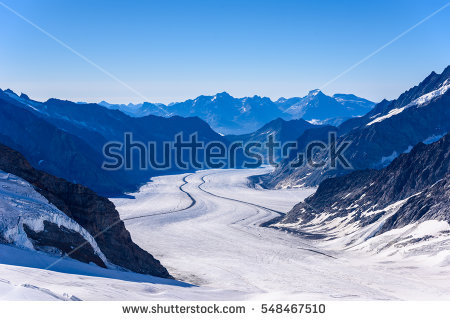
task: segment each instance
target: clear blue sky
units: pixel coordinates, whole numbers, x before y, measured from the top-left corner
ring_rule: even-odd
[[[256,94],[273,98],[305,95],[309,90],[317,88],[447,3],[449,0],[403,1],[233,1],[66,1],[0,0],[140,92],[152,102],[170,102],[225,91],[239,97]],[[31,98],[41,100],[53,97],[82,101],[139,102],[143,99],[119,83],[113,80],[7,10],[0,5],[1,44],[0,49],[0,89],[8,88],[29,94]],[[450,62],[450,6],[324,89],[327,94],[339,92],[352,93],[377,101],[383,98],[391,99],[421,80],[433,70],[440,73]]]

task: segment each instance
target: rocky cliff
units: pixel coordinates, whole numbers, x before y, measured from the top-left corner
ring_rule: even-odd
[[[114,206],[107,198],[99,196],[91,190],[81,185],[72,183],[39,170],[34,169],[22,155],[8,147],[0,144],[0,170],[17,176],[28,182],[43,196],[58,209],[76,222],[93,236],[101,251],[109,262],[134,272],[152,275],[171,279],[170,273],[156,259],[133,242],[129,233]],[[73,249],[83,244],[79,238],[69,231],[59,229],[53,224],[44,222],[44,229],[38,234],[25,225],[24,230],[33,241],[36,248],[48,246],[56,247],[64,253],[68,254],[69,249]],[[85,244],[82,253],[77,256],[75,252],[70,256],[85,262],[91,261],[103,267],[105,265],[92,255],[92,250]]]
[[[361,230],[370,225],[374,226],[372,233],[364,237],[373,237],[395,229],[399,229],[408,225],[433,220],[450,222],[450,133],[438,141],[428,145],[421,143],[417,144],[410,152],[399,156],[386,168],[379,170],[366,170],[356,171],[340,177],[326,179],[319,186],[316,193],[295,206],[286,216],[279,219],[273,226],[286,228],[320,231],[331,238],[353,233]]]

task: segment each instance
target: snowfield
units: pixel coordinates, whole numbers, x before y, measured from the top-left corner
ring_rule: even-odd
[[[135,199],[128,198],[112,199],[135,242],[156,257],[180,281],[168,280],[89,265],[65,258],[47,269],[58,257],[0,244],[0,299],[80,300],[240,300],[263,299],[278,300],[351,299],[357,300],[376,299],[450,299],[449,265],[439,264],[420,264],[429,257],[398,258],[377,254],[363,247],[369,243],[361,243],[358,250],[347,251],[321,240],[306,240],[300,236],[260,225],[288,210],[312,193],[315,189],[262,190],[248,186],[247,177],[268,172],[270,168],[250,170],[209,170],[170,176],[157,177],[134,194]],[[417,236],[449,228],[440,224],[429,223],[409,231]],[[445,252],[438,253],[440,263]]]
[[[93,264],[87,264],[68,258],[61,259],[38,252],[20,249],[5,245],[0,245],[0,300],[59,300],[66,301],[89,300],[220,300],[224,297],[240,299],[244,297],[235,291],[220,291],[204,287],[200,288],[181,282],[128,272],[109,269],[104,269]]]

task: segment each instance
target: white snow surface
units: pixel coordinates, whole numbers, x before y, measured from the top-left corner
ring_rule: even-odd
[[[366,126],[370,126],[374,124],[382,121],[386,119],[390,118],[395,115],[399,114],[405,110],[407,108],[405,107],[400,107],[402,108],[397,108],[390,110],[387,114],[376,118],[372,121],[367,124]]]
[[[243,295],[235,291],[221,291],[204,287],[197,287],[182,282],[129,272],[102,268],[92,264],[86,264],[69,258],[59,259],[39,252],[26,250],[11,246],[0,244],[0,300],[134,300],[219,300],[223,298],[244,299]]]
[[[44,269],[56,258],[40,253],[23,250],[0,244],[0,289],[4,299],[145,300],[227,300],[253,299],[308,300],[347,299],[354,300],[377,299],[450,299],[449,266],[442,263],[446,256],[445,250],[430,259],[428,256],[391,256],[375,253],[370,249],[344,249],[331,241],[307,240],[298,235],[259,225],[280,214],[275,211],[284,212],[315,191],[310,189],[261,190],[249,187],[246,177],[267,172],[269,168],[252,170],[211,170],[155,178],[134,195],[135,199],[113,199],[134,241],[157,258],[179,281],[167,280],[126,272],[104,269],[65,258],[48,270]],[[443,232],[443,223],[429,223],[414,232],[418,235]],[[190,194],[195,203],[179,188],[184,184],[182,189]],[[435,260],[440,264],[423,264]],[[369,246],[366,241],[357,246]]]

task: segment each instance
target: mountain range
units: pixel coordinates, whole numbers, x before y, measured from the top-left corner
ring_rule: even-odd
[[[219,93],[213,96],[200,96],[194,99],[190,99],[183,102],[173,103],[167,105],[147,103],[122,105],[112,104],[103,101],[98,104],[105,107],[121,111],[133,117],[140,117],[148,115],[168,116],[175,115],[186,117],[197,116],[204,120],[216,131],[224,135],[239,134],[247,134],[257,130],[267,123],[277,118],[289,120],[302,118],[316,124],[338,124],[349,118],[366,114],[376,104],[368,100],[353,95],[343,94],[336,94],[331,97],[326,95],[319,90],[312,90],[305,97],[281,98],[273,102],[270,98],[257,96],[240,98],[235,98],[225,92]]]
[[[156,148],[153,154],[162,155],[163,142],[173,142],[175,135],[181,132],[184,139],[197,132],[199,141],[206,143],[210,141],[226,141],[223,137],[213,131],[208,124],[197,117],[187,117],[173,116],[168,118],[151,115],[137,118],[129,116],[119,111],[106,108],[96,104],[78,104],[68,101],[53,99],[43,102],[34,101],[24,94],[19,96],[9,90],[0,91],[0,142],[22,153],[34,167],[72,182],[82,184],[103,195],[118,195],[136,190],[139,186],[147,182],[153,176],[181,171],[173,165],[165,170],[148,169],[143,171],[139,165],[140,158],[135,156],[132,170],[122,168],[112,171],[102,170],[102,165],[105,160],[102,147],[108,142],[114,141],[123,142],[125,133],[131,133],[134,141],[140,141],[144,143],[155,142]]]
[[[272,132],[278,132],[276,139],[293,140],[312,124],[300,119],[285,121],[281,117],[294,118],[304,113],[308,116],[320,118],[325,115],[342,119],[371,109],[371,103],[352,95],[336,95],[330,98],[317,90],[302,98],[291,98],[290,102],[280,99],[273,103],[269,98],[256,96],[237,99],[223,92],[214,96],[201,96],[196,99],[168,105],[144,103],[139,105],[111,105],[104,102],[100,104],[76,103],[52,98],[44,102],[34,101],[24,94],[19,95],[8,89],[0,92],[0,142],[22,153],[34,167],[76,183],[80,183],[103,195],[111,196],[133,191],[155,175],[179,172],[179,169],[173,166],[162,171],[153,169],[141,170],[138,165],[138,157],[134,158],[135,163],[132,170],[121,169],[107,172],[100,168],[104,160],[103,147],[107,142],[116,141],[123,142],[125,133],[132,133],[135,141],[147,142],[154,141],[157,145],[157,152],[162,155],[163,141],[173,141],[175,135],[181,132],[185,138],[194,133],[198,133],[200,141],[207,143],[213,141],[220,141],[226,144],[230,143],[232,136],[222,137],[211,128],[209,124],[225,132],[231,131],[250,132],[253,128],[257,128],[255,133],[237,138],[252,139],[262,139],[262,132],[273,126]]]

